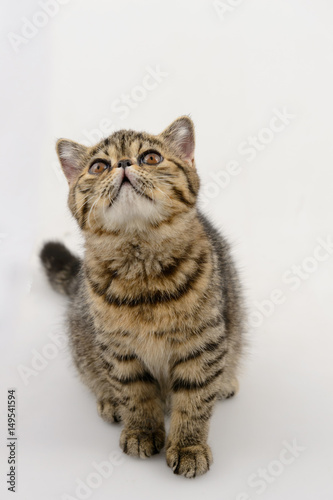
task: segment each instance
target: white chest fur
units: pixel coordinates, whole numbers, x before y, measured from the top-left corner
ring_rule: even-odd
[[[163,393],[167,390],[169,379],[169,362],[171,353],[169,345],[164,338],[157,339],[154,335],[147,334],[139,341],[136,347],[136,351],[150,372],[159,383]]]

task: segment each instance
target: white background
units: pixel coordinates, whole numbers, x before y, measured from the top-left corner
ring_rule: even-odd
[[[212,421],[209,440],[215,459],[209,474],[191,481],[173,475],[166,465],[164,453],[145,461],[127,457],[86,498],[101,499],[209,498],[215,500],[281,499],[324,500],[333,497],[332,304],[333,255],[317,248],[319,239],[333,238],[333,152],[332,129],[333,103],[333,4],[328,0],[224,0],[219,16],[211,0],[96,0],[71,0],[52,17],[37,17],[41,10],[38,0],[3,1],[1,29],[1,96],[2,100],[0,264],[1,268],[1,451],[0,479],[1,497],[26,500],[79,498],[75,492],[78,478],[84,481],[95,470],[92,463],[106,460],[111,452],[117,451],[120,427],[107,425],[97,416],[94,399],[78,379],[66,348],[55,350],[49,335],[62,334],[66,301],[50,290],[36,257],[43,242],[51,238],[65,241],[72,249],[81,250],[80,236],[66,206],[67,186],[56,168],[55,141],[60,136],[82,141],[107,118],[116,128],[130,128],[158,133],[179,115],[190,114],[196,125],[196,160],[202,183],[204,211],[210,215],[234,244],[234,253],[242,273],[252,320],[249,351],[244,367],[238,396],[217,405]],[[18,476],[16,497],[6,491],[6,391],[13,386],[17,390]],[[280,132],[266,132],[276,108],[293,116]],[[302,450],[290,465],[277,464],[285,444],[295,441]],[[148,70],[157,66],[165,74],[152,90],[139,92]],[[46,24],[13,48],[13,34],[21,36],[26,22],[24,18]],[[212,180],[212,174],[222,177],[230,161],[238,162],[237,171],[222,188]],[[141,97],[127,113],[114,110],[123,93]],[[36,352],[53,356],[24,380],[18,370],[36,367]],[[244,155],[244,140],[257,135],[261,151]],[[291,281],[292,267],[299,264],[303,278]],[[256,482],[259,468],[268,469],[268,481]],[[273,292],[280,304],[266,303]]]

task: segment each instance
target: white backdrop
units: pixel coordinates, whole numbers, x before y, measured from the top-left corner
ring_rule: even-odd
[[[6,389],[17,388],[17,498],[24,500],[84,498],[101,499],[209,498],[213,500],[286,499],[325,500],[333,496],[332,308],[333,234],[332,217],[333,155],[332,126],[333,104],[333,4],[328,0],[169,0],[164,2],[151,0],[31,0],[3,1],[1,29],[1,95],[2,99],[0,264],[1,268],[1,463],[0,468],[1,498],[13,498],[7,490]],[[213,416],[209,440],[214,452],[214,463],[209,474],[191,481],[173,475],[166,465],[164,453],[143,462],[118,453],[119,427],[106,425],[96,414],[94,399],[77,378],[62,336],[65,301],[50,290],[36,257],[43,242],[51,238],[63,240],[73,249],[81,252],[80,236],[66,206],[67,186],[57,166],[54,144],[59,136],[91,144],[117,128],[132,128],[157,133],[181,114],[190,114],[196,125],[196,161],[202,181],[201,205],[234,244],[234,254],[242,273],[249,305],[251,342],[237,398],[219,404]],[[97,471],[101,462],[113,459],[112,467]]]

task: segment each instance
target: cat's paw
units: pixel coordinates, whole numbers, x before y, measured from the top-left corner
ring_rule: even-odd
[[[166,457],[168,466],[172,469],[175,474],[184,476],[188,478],[193,478],[203,474],[208,471],[213,460],[210,448],[207,444],[203,444],[199,445],[195,445],[186,447],[180,447],[172,445],[166,450]]]
[[[98,413],[102,419],[109,423],[114,423],[119,422],[121,421],[121,417],[118,410],[117,406],[111,401],[107,399],[101,399],[97,401],[97,409]]]
[[[236,395],[239,389],[239,385],[238,380],[235,378],[228,382],[223,384],[220,390],[217,395],[217,399],[221,400],[228,399]]]
[[[120,446],[125,453],[132,456],[136,456],[142,458],[146,458],[158,453],[163,448],[165,440],[165,433],[164,428],[159,428],[154,430],[136,429],[124,428],[121,434],[120,441]]]

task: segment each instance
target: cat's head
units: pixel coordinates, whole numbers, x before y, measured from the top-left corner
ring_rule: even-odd
[[[87,147],[65,139],[60,139],[57,143],[57,152],[64,172],[69,183],[69,207],[82,229],[92,231],[108,231],[155,226],[172,217],[190,210],[195,206],[200,183],[194,164],[194,127],[192,122],[187,116],[179,118],[160,134],[156,135],[125,130],[119,130],[93,147]]]

